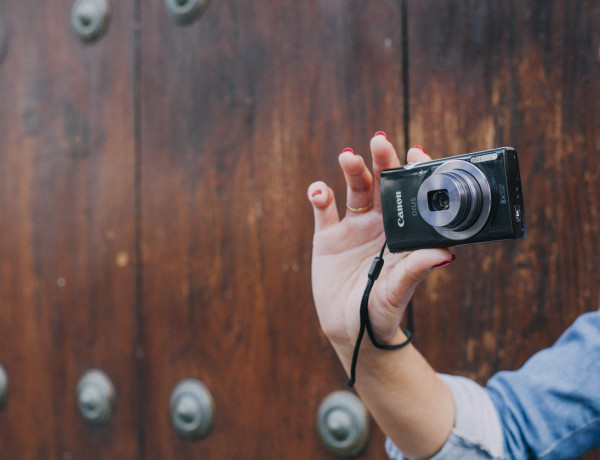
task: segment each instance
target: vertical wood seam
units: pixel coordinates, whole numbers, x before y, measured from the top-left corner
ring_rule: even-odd
[[[145,406],[146,402],[146,389],[144,331],[144,299],[143,276],[142,239],[142,162],[141,139],[141,22],[141,0],[133,0],[133,102],[134,124],[134,187],[135,215],[134,219],[135,233],[135,295],[136,339],[135,351],[136,369],[135,373],[136,379],[135,383],[137,391],[133,392],[136,396],[137,426],[139,460],[146,460],[146,428],[145,424],[146,416]]]
[[[403,97],[403,126],[404,142],[403,161],[406,162],[406,157],[410,144],[409,132],[410,124],[410,103],[409,72],[408,19],[408,13],[407,0],[399,0],[401,14],[402,60],[402,75]],[[412,298],[407,305],[405,314],[408,329],[414,332],[414,319],[412,302]]]

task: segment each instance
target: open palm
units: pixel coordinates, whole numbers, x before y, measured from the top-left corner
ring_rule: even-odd
[[[313,242],[312,275],[313,294],[322,328],[334,346],[349,349],[354,345],[359,328],[359,309],[369,270],[374,257],[378,255],[385,240],[381,212],[380,189],[380,174],[383,169],[400,167],[400,162],[394,149],[383,133],[378,133],[371,141],[370,147],[373,160],[373,176],[369,171],[362,157],[347,149],[339,155],[339,161],[347,183],[346,215],[340,220],[333,191],[323,182],[315,182],[309,186],[308,197],[313,206],[315,219],[315,232]],[[399,329],[399,325],[413,290],[432,268],[450,263],[454,257],[447,249],[427,249],[407,253],[386,255],[384,267],[372,293],[369,305],[370,323],[379,342],[386,344],[402,342],[402,333]],[[416,162],[430,160],[421,148],[411,148],[408,153],[409,161]]]

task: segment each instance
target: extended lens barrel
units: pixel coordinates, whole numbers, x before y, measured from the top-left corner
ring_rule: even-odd
[[[474,165],[465,161],[453,160],[445,163],[436,169],[433,174],[422,183],[418,191],[417,200],[419,212],[422,218],[442,235],[452,239],[459,240],[469,238],[478,232],[484,225],[489,215],[491,204],[491,193],[489,184],[484,174]]]

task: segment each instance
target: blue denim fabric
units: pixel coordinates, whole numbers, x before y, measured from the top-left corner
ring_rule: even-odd
[[[503,426],[506,456],[510,459],[523,459],[532,458],[548,460],[573,458],[600,445],[600,312],[596,311],[580,316],[552,347],[535,354],[520,370],[512,372],[501,372],[493,376],[488,383],[488,391],[496,407]]]
[[[515,460],[538,459],[545,460],[573,458],[600,445],[600,310],[582,315],[559,339],[552,347],[539,352],[529,359],[523,367],[516,371],[498,373],[491,378],[486,389],[464,378],[440,375],[452,392],[456,409],[455,425],[449,439],[440,452],[430,460],[481,460],[498,459]],[[394,460],[405,459],[391,441],[387,439],[386,446],[389,457]]]

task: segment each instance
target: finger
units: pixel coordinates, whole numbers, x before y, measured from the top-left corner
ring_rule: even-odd
[[[429,161],[432,159],[423,148],[418,145],[414,145],[407,153],[407,161],[413,163],[417,163]]]
[[[362,211],[352,211],[348,208],[367,211],[372,204],[372,190],[373,178],[362,157],[356,154],[350,149],[345,149],[339,156],[339,162],[344,174],[347,186],[347,194],[346,203],[348,210],[347,215],[359,215]]]
[[[386,134],[380,131],[372,138],[370,144],[373,161],[373,172],[374,178],[373,195],[374,199],[373,208],[381,212],[380,187],[380,175],[382,170],[386,169],[397,168],[401,166],[401,164],[397,154],[393,146],[388,140]]]
[[[339,222],[339,216],[333,191],[323,182],[319,181],[310,185],[307,192],[309,200],[313,207],[315,222],[315,232],[326,229],[326,228]]]
[[[455,256],[448,249],[425,249],[411,252],[396,265],[390,275],[391,291],[389,298],[391,302],[396,306],[408,301],[417,285],[421,282],[432,269],[444,266],[449,264],[455,260]]]

